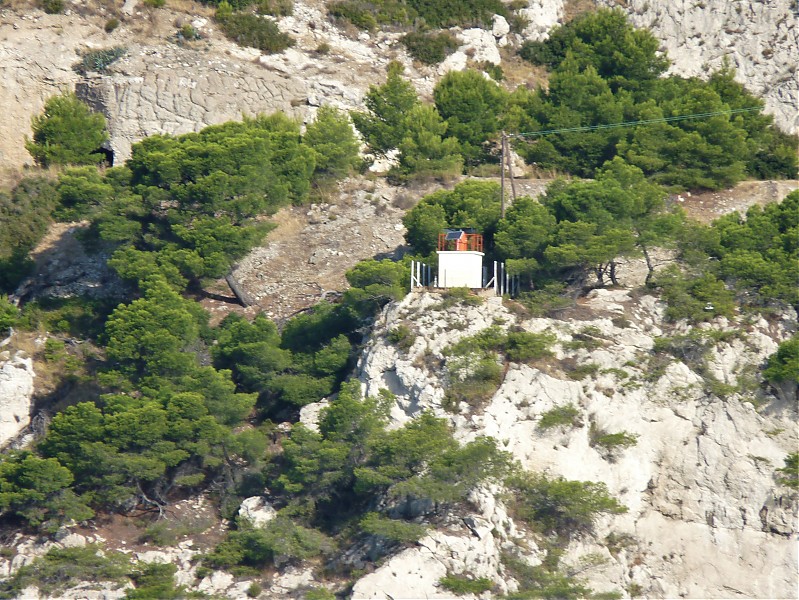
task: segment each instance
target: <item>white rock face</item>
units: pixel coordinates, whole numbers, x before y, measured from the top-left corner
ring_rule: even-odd
[[[262,496],[255,496],[245,499],[242,503],[239,509],[239,516],[244,519],[248,520],[254,527],[264,527],[276,517],[277,512]]]
[[[639,586],[644,597],[792,597],[797,587],[797,497],[774,481],[774,472],[797,446],[796,407],[772,396],[763,398],[764,408],[755,410],[752,396],[736,390],[723,399],[709,392],[708,375],[736,387],[748,368],[757,368],[796,327],[795,322],[761,320],[746,327],[722,319],[704,328],[735,332],[731,340],[712,345],[702,362],[687,364],[674,359],[657,373],[649,361],[655,337],[689,331],[663,322],[663,307],[651,296],[633,300],[625,290],[596,290],[585,304],[596,316],[585,321],[520,320],[493,297],[480,306],[442,309],[439,295],[415,292],[385,311],[360,363],[364,391],[374,395],[383,386],[398,396],[391,415],[396,428],[426,409],[451,420],[457,437],[465,443],[483,435],[492,436],[527,469],[569,479],[605,482],[610,492],[629,508],[627,513],[599,520],[595,536],[570,544],[563,564],[579,565],[589,553],[604,557],[605,563],[581,574],[599,592]],[[556,334],[555,359],[547,364],[510,364],[498,390],[478,411],[462,404],[458,414],[449,414],[441,407],[446,385],[446,347],[491,325],[520,326],[528,331]],[[475,566],[464,562],[443,566],[451,555],[443,540],[431,534],[432,541],[406,551],[360,581],[353,590],[373,599],[385,588],[394,598],[441,597],[437,583],[442,571],[474,572]],[[581,425],[542,430],[538,425],[544,412],[567,404],[578,408]],[[638,436],[635,446],[627,449],[607,449],[592,443],[591,425],[600,431]],[[406,353],[387,343],[381,334],[402,323],[418,333],[413,345]],[[571,381],[561,370],[563,358],[597,366],[594,377]],[[630,537],[631,545],[612,554],[601,543],[609,533]],[[599,342],[594,350],[569,345],[575,334],[587,331]],[[495,526],[505,540],[514,541],[513,525]],[[498,556],[489,548],[482,548],[488,565]],[[492,507],[481,517],[491,521]],[[483,575],[501,581],[500,573]]]
[[[17,352],[11,357],[11,351],[0,352],[0,448],[4,447],[7,443],[18,435],[30,422],[30,414],[34,385],[33,361],[22,352]]]
[[[547,38],[549,30],[560,22],[563,14],[563,0],[529,0],[528,7],[520,10],[519,13],[528,20],[528,24],[523,33],[525,39],[536,41],[541,41]]]

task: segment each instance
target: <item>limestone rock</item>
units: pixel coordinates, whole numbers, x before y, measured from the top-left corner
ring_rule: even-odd
[[[34,380],[33,361],[22,352],[17,352],[12,356],[0,361],[0,448],[4,447],[9,442],[20,434],[30,423],[30,414],[34,389]]]
[[[248,497],[243,501],[239,509],[239,517],[247,520],[255,527],[264,527],[276,517],[277,511],[261,496]]]

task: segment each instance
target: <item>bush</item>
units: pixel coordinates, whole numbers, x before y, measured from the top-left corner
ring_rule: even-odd
[[[795,335],[791,338],[781,343],[775,353],[769,356],[766,367],[763,372],[763,376],[767,381],[778,382],[790,382],[799,384],[799,335]]]
[[[267,54],[280,52],[294,45],[294,41],[288,34],[281,32],[275,22],[252,13],[240,12],[225,14],[221,5],[216,15],[216,19],[227,38],[242,46],[246,46],[256,48]]]
[[[552,356],[551,345],[555,343],[556,338],[553,334],[543,333],[533,333],[524,331],[508,332],[506,347],[506,354],[509,360],[516,362],[525,362]]]
[[[406,543],[415,542],[422,538],[427,533],[427,527],[421,524],[407,522],[383,517],[377,513],[370,512],[361,520],[360,525],[363,531],[368,534],[378,536],[394,542]]]
[[[37,163],[43,167],[68,164],[91,165],[101,162],[106,157],[97,151],[108,139],[105,119],[102,114],[94,112],[73,93],[65,93],[50,98],[46,101],[43,113],[32,118],[31,126],[33,133],[33,139],[26,139],[25,147]]]
[[[78,73],[85,74],[89,72],[106,73],[109,66],[117,60],[125,55],[127,51],[125,47],[118,46],[112,48],[90,51],[84,54],[80,62],[74,65],[73,69]]]
[[[629,433],[625,431],[614,433],[609,433],[599,428],[592,422],[589,433],[589,442],[592,447],[600,447],[607,451],[614,451],[628,448],[637,444],[638,435]]]
[[[522,292],[515,300],[526,308],[532,317],[544,317],[551,316],[555,313],[566,309],[573,305],[573,300],[565,295],[566,291],[566,284],[558,283],[550,283],[539,289],[527,292]]]
[[[114,31],[120,24],[119,18],[113,17],[106,21],[105,26],[104,24],[104,29],[106,33],[110,33]]]
[[[185,588],[181,586],[176,586],[174,578],[177,568],[173,563],[140,563],[130,576],[136,587],[127,591],[124,600],[150,600],[156,598],[160,600],[169,600],[185,598]]]
[[[333,2],[328,7],[328,12],[332,17],[347,21],[356,27],[363,30],[370,31],[374,31],[378,26],[377,20],[367,4],[351,0],[346,0],[338,2]]]
[[[515,513],[521,518],[537,525],[546,533],[556,533],[564,538],[568,538],[580,532],[589,531],[595,519],[601,514],[618,514],[626,512],[626,508],[610,496],[605,483],[569,481],[562,478],[550,479],[545,476],[524,473],[512,476],[507,482],[508,488],[513,494],[511,500]]]
[[[30,586],[36,586],[42,594],[51,597],[58,597],[62,591],[86,581],[97,582],[106,581],[122,583],[130,571],[129,559],[123,554],[116,552],[101,553],[101,549],[96,545],[88,545],[80,548],[51,549],[47,554],[20,568],[12,578],[0,583],[0,597],[7,598],[17,597],[22,590]]]
[[[450,591],[457,595],[473,594],[478,595],[484,592],[491,590],[493,586],[493,582],[487,578],[478,578],[474,579],[461,575],[449,574],[439,580],[439,584],[445,589]]]
[[[152,8],[160,8],[164,6],[166,2],[166,0],[144,0],[144,4],[149,7]]]
[[[293,14],[294,3],[293,0],[258,0],[257,5],[257,11],[261,14],[274,16],[276,17],[289,16]]]
[[[45,13],[49,14],[59,14],[64,11],[65,5],[64,0],[40,0],[40,6]]]
[[[446,57],[457,49],[460,44],[456,38],[451,34],[446,32],[434,33],[413,32],[404,36],[401,41],[406,47],[410,55],[415,59],[427,65],[433,65],[442,62]]]
[[[777,470],[777,482],[782,485],[784,485],[796,490],[799,490],[799,453],[794,452],[788,455],[784,460],[784,467]]]
[[[683,272],[676,266],[671,266],[661,272],[653,281],[661,290],[663,298],[667,304],[666,315],[670,320],[686,319],[692,322],[703,322],[719,316],[732,317],[735,307],[733,293],[727,289],[723,282],[711,273],[706,273],[697,277]]]
[[[581,427],[582,423],[579,410],[572,403],[561,407],[556,407],[542,414],[538,427],[545,430],[555,427]]]
[[[407,325],[400,325],[388,332],[387,337],[388,341],[397,346],[401,350],[406,352],[411,348],[417,337]]]

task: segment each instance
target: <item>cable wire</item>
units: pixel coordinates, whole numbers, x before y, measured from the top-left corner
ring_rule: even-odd
[[[685,120],[705,118],[715,116],[736,114],[763,110],[761,107],[751,107],[747,108],[733,109],[728,110],[703,113],[697,113],[686,115],[682,115],[635,121],[631,121],[616,123],[564,128],[514,134],[508,134],[508,137],[529,137],[540,136],[558,133],[592,131],[659,123],[672,122]]]

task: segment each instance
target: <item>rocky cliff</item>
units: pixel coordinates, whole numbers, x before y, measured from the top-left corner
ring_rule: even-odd
[[[602,482],[630,509],[626,514],[602,519],[593,535],[573,540],[562,561],[577,573],[590,555],[592,566],[581,573],[596,591],[618,590],[643,597],[738,598],[793,597],[797,588],[797,496],[775,483],[774,471],[797,445],[796,403],[775,397],[757,381],[753,371],[796,326],[795,318],[718,321],[694,333],[708,345],[683,360],[652,351],[657,337],[687,335],[689,328],[664,324],[662,306],[655,298],[622,290],[596,290],[569,320],[518,317],[494,297],[477,307],[443,308],[437,294],[413,293],[385,313],[361,361],[361,378],[368,394],[386,387],[398,396],[391,417],[399,425],[427,410],[450,419],[461,441],[491,435],[527,469],[577,480]],[[510,544],[535,549],[537,538],[526,535],[508,517],[501,502],[488,495],[475,499],[474,529],[462,524],[447,534],[435,533],[356,584],[354,597],[373,598],[447,597],[436,581],[447,571],[490,578],[503,590],[515,586],[500,567],[499,550]],[[533,364],[509,364],[503,382],[489,400],[477,408],[461,403],[454,413],[443,408],[447,381],[447,347],[492,325],[556,334],[555,358]],[[578,408],[580,426],[540,429],[542,414],[570,404]],[[592,431],[624,432],[636,438],[635,445],[622,451],[592,443]],[[407,353],[387,342],[385,334],[403,324],[418,335]],[[575,366],[588,366],[585,376],[575,375]],[[626,540],[621,548],[608,544],[609,539]],[[584,345],[585,334],[595,339]]]
[[[279,26],[297,40],[295,47],[277,55],[262,55],[254,49],[243,49],[224,39],[213,24],[211,9],[192,4],[189,10],[149,9],[131,0],[123,6],[121,26],[109,33],[102,28],[110,13],[104,6],[91,11],[79,1],[62,15],[47,15],[30,6],[20,11],[0,8],[0,101],[9,117],[0,122],[0,156],[6,167],[18,167],[30,161],[23,144],[31,117],[40,112],[46,98],[65,88],[76,88],[81,96],[107,116],[116,162],[127,159],[132,143],[155,133],[181,134],[246,115],[281,110],[305,120],[323,103],[350,109],[359,107],[367,87],[381,79],[389,59],[404,62],[409,77],[423,94],[430,93],[436,80],[448,70],[465,68],[470,61],[502,62],[502,48],[515,48],[525,39],[541,39],[573,9],[561,0],[528,0],[528,7],[519,11],[529,22],[522,35],[511,33],[504,19],[496,19],[491,30],[471,29],[454,31],[463,45],[440,66],[428,67],[413,63],[399,40],[400,33],[382,32],[347,35],[329,21],[322,0],[295,1],[294,15],[280,19]],[[650,28],[671,56],[674,73],[702,76],[728,59],[741,82],[765,100],[766,108],[786,131],[796,132],[799,125],[799,84],[794,57],[799,49],[796,7],[790,0],[679,2],[635,0],[621,4],[615,0],[597,0],[596,5],[622,6],[636,25]],[[87,50],[124,45],[128,53],[104,75],[79,76],[71,68]],[[178,39],[176,24],[192,24],[202,37],[192,43]]]

